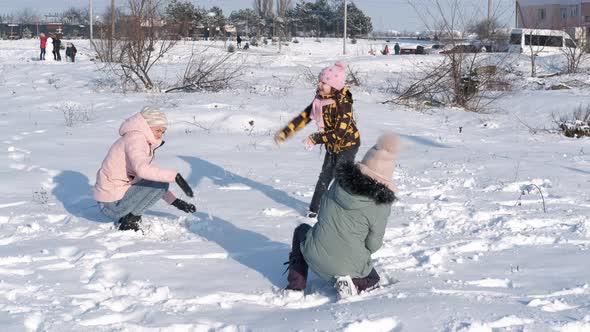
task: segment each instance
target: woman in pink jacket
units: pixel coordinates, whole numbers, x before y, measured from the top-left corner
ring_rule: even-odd
[[[155,150],[163,145],[162,137],[166,130],[168,124],[166,116],[157,107],[145,106],[142,111],[125,120],[119,129],[120,138],[112,145],[97,174],[97,179],[93,191],[93,195],[104,214],[119,223],[119,230],[139,230],[142,213],[152,206],[159,200],[163,198],[166,202],[187,213],[192,213],[196,211],[195,206],[177,198],[168,190],[170,182],[176,182],[188,197],[193,197],[193,191],[182,176],[173,170],[160,168],[151,164],[155,156]]]

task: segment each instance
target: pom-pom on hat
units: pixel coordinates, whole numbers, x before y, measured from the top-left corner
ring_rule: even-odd
[[[346,66],[344,62],[338,61],[332,66],[327,67],[322,70],[319,76],[319,81],[329,85],[337,90],[341,90],[345,87],[346,73]]]
[[[384,185],[394,192],[396,188],[392,180],[395,166],[395,159],[401,147],[401,146],[398,136],[392,133],[385,133],[379,137],[376,144],[367,152],[362,160],[359,164],[359,167],[362,173],[370,177],[374,180]]]
[[[157,106],[145,106],[140,113],[147,122],[149,127],[162,127],[166,128],[168,125],[168,121],[166,115],[162,112],[160,110]]]

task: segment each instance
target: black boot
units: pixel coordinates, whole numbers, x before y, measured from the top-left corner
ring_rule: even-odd
[[[301,291],[305,290],[306,286],[307,279],[308,273],[308,266],[304,258],[301,254],[297,255],[290,252],[289,261],[284,264],[288,264],[288,269],[284,272],[288,272],[288,285],[286,289],[293,290]]]
[[[140,230],[141,216],[136,216],[130,213],[125,216],[119,219],[119,228],[118,228],[120,231],[131,230],[137,231]]]

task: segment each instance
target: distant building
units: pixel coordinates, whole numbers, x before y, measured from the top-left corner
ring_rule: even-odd
[[[564,30],[574,38],[580,41],[586,42],[589,35],[588,30],[590,27],[590,0],[516,0],[516,11],[517,9],[516,26],[520,28],[543,29]]]

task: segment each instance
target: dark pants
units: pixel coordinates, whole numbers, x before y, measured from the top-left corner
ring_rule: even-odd
[[[305,239],[308,232],[312,227],[309,225],[304,223],[295,228],[292,243],[292,250],[289,256],[288,281],[287,289],[296,290],[305,290],[308,274],[308,266],[302,253],[300,248],[301,244]],[[351,278],[358,292],[363,291],[375,286],[379,282],[380,278],[375,269],[372,269],[368,276],[361,278]]]
[[[44,48],[39,49],[41,50],[40,53],[40,60],[45,60],[46,49]]]
[[[61,55],[59,49],[57,50],[54,49],[53,53],[54,57],[54,60],[59,61],[61,61]]]
[[[306,284],[308,273],[308,266],[301,252],[300,245],[304,241],[308,231],[312,228],[310,225],[304,223],[295,228],[293,236],[292,246],[292,250],[289,256],[288,279],[288,284],[287,289],[298,290],[303,290],[306,288]]]
[[[319,213],[321,199],[323,195],[327,190],[335,175],[336,167],[341,163],[347,161],[354,161],[356,154],[358,151],[358,147],[353,147],[336,154],[334,153],[326,152],[321,172],[318,179],[309,209],[312,212]]]

